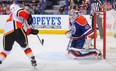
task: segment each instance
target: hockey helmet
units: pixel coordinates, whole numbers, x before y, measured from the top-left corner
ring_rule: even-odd
[[[21,9],[19,5],[15,4],[13,4],[10,6],[10,10],[12,13],[17,10]]]

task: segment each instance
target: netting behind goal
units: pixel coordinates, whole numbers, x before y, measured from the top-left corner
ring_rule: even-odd
[[[98,29],[94,29],[95,34],[98,34],[94,36],[94,48],[97,48],[101,50],[103,55],[103,58],[108,60],[112,60],[116,62],[116,40],[115,36],[116,22],[116,11],[113,10],[109,11],[96,11],[94,14],[94,28],[98,28]],[[103,31],[102,35],[103,33],[103,39],[100,39],[100,35],[99,37],[100,34],[99,29],[98,31],[99,28],[97,23],[98,19],[98,14],[99,16],[102,20],[102,25]]]

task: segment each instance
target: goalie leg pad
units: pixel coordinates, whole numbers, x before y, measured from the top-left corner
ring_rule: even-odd
[[[95,49],[89,51],[89,50],[82,49],[70,48],[68,52],[68,54],[72,56],[74,58],[80,58],[90,56],[98,56],[98,54]]]

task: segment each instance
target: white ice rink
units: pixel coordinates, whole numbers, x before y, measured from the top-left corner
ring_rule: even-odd
[[[33,52],[36,57],[38,66],[37,65],[37,70],[35,70],[33,69],[29,60],[26,56],[23,51],[17,43],[15,43],[12,50],[10,54],[3,63],[4,64],[0,65],[0,71],[116,71],[116,57],[115,60],[113,62],[109,60],[110,61],[106,60],[102,59],[104,60],[85,59],[81,59],[77,60],[69,59],[66,55],[67,50],[66,52],[66,50],[69,39],[64,35],[38,35],[41,36],[39,37],[44,39],[44,45],[42,46],[39,41],[37,37],[33,35],[30,35],[29,38],[29,42],[31,49],[32,47]],[[2,35],[0,35],[0,51],[2,51],[3,45],[2,39]],[[110,45],[112,45],[116,46],[116,41],[115,40],[111,42],[114,42],[114,44],[111,44],[109,41]],[[99,43],[99,46],[102,47],[101,43]],[[100,40],[101,39],[97,40],[100,41]],[[110,38],[109,40],[111,40]]]

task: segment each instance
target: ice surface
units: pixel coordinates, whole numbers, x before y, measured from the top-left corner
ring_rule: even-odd
[[[43,38],[44,40],[45,41],[43,47],[40,43],[37,37],[38,36],[30,35],[29,38],[29,42],[31,49],[32,47],[33,52],[36,57],[38,66],[37,65],[37,70],[32,67],[30,62],[28,58],[26,56],[23,51],[17,43],[15,43],[12,50],[10,54],[3,63],[4,64],[0,65],[0,71],[116,71],[116,60],[113,61],[113,62],[110,60],[103,60],[105,59],[101,60],[87,59],[81,59],[83,60],[79,59],[77,60],[69,59],[66,55],[67,51],[66,50],[69,39],[64,35],[45,35],[41,34],[41,36],[39,33],[40,38]],[[0,35],[0,51],[2,51],[2,46],[3,44],[2,39],[2,35]],[[100,42],[102,41],[99,39],[96,41],[101,41],[97,44],[100,44],[99,46],[97,47],[102,47],[101,43]],[[114,44],[114,40],[112,44],[110,41],[110,45]],[[111,40],[110,38],[109,40]]]

